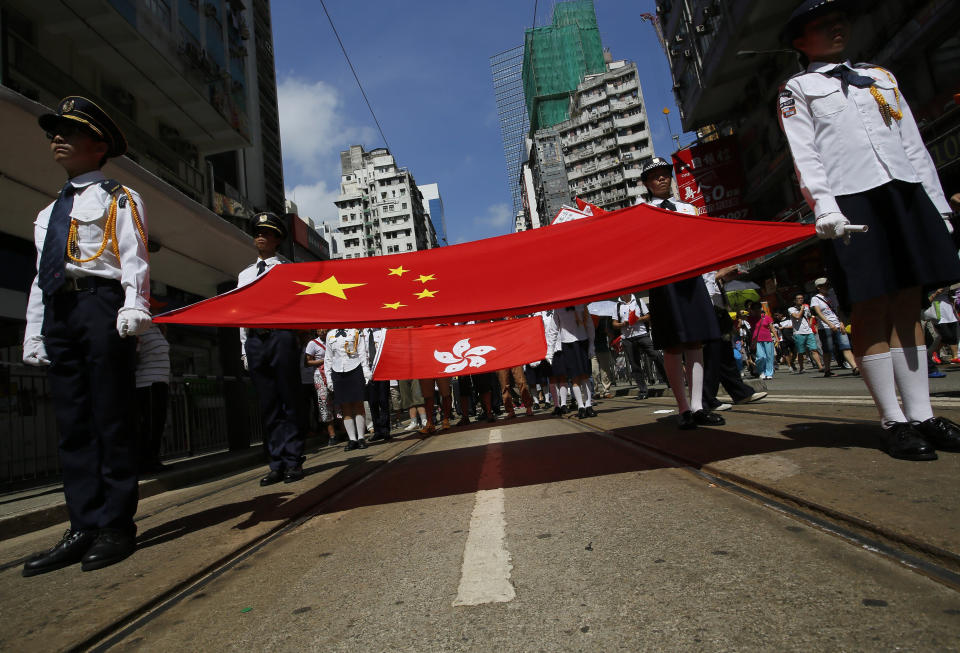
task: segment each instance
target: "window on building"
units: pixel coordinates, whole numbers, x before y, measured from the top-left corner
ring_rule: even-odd
[[[409,243],[408,243],[406,248],[408,252],[413,250],[413,244]]]
[[[407,203],[405,202],[401,204],[402,209],[407,209]]]

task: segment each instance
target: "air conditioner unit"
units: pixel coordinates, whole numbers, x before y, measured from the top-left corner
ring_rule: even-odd
[[[697,34],[705,34],[709,32],[709,27],[708,25],[704,23],[705,24],[700,24],[695,27],[695,30]]]
[[[689,49],[685,49],[687,50],[684,50],[683,54],[685,58],[690,59],[693,57],[693,51]]]
[[[679,57],[682,51],[678,48],[671,47],[670,50],[670,55],[674,57]]]
[[[685,36],[681,34],[677,34],[676,36],[675,34],[674,41],[677,43],[683,43],[685,39]]]

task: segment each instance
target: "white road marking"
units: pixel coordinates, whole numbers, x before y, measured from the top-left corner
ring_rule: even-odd
[[[515,590],[509,579],[512,567],[510,554],[505,545],[505,526],[502,454],[500,447],[488,447],[480,476],[480,487],[492,487],[496,489],[478,490],[464,552],[460,584],[454,606],[483,604],[497,602],[507,602],[515,598]],[[488,444],[502,443],[502,430],[491,429]]]
[[[808,395],[804,396],[792,395],[769,395],[764,399],[753,403],[760,404],[767,402],[820,404],[827,403],[839,405],[866,406],[875,404],[870,396],[814,396]],[[930,397],[932,407],[947,408],[960,408],[960,401],[956,398],[948,398]]]

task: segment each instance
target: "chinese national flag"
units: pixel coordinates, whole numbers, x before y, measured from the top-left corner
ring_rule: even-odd
[[[634,310],[630,312],[630,313],[627,320],[628,324],[631,325],[635,324],[639,319],[639,317],[636,312],[635,310]]]
[[[582,304],[666,284],[761,256],[814,236],[814,225],[733,220],[683,215],[646,204],[543,228],[478,241],[403,254],[343,260],[278,265],[247,286],[156,317],[155,322],[227,327],[284,328],[419,326],[529,314],[540,310]],[[552,269],[567,264],[576,264],[577,274],[565,276],[561,283],[515,283],[507,280],[512,269]]]
[[[512,367],[540,360],[546,356],[546,342],[541,317],[456,326],[425,327],[410,329],[391,329],[387,331],[377,360],[373,379],[380,380],[435,378],[488,372]]]

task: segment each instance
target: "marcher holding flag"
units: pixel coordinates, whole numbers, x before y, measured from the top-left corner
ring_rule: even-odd
[[[960,278],[960,262],[949,237],[951,211],[910,109],[892,73],[870,63],[851,64],[844,54],[851,25],[849,13],[855,5],[851,0],[806,0],[792,14],[782,33],[784,41],[800,52],[806,68],[782,85],[778,99],[779,119],[790,146],[801,190],[815,215],[817,235],[830,241],[827,249],[830,275],[842,303],[852,307],[852,347],[857,364],[880,412],[884,447],[891,456],[911,460],[936,460],[935,449],[960,450],[960,426],[933,415],[929,398],[926,352],[919,320],[922,288],[946,285]],[[849,237],[849,224],[865,225],[869,231]]]

